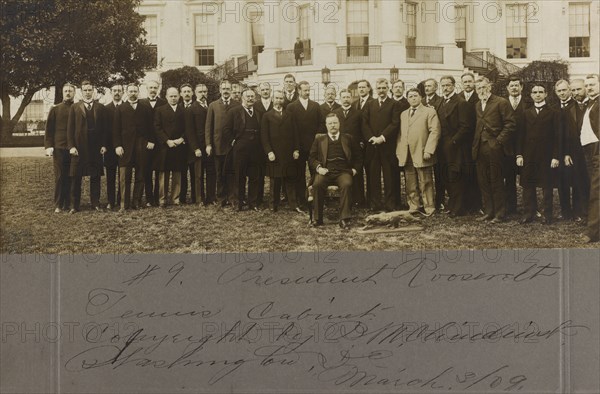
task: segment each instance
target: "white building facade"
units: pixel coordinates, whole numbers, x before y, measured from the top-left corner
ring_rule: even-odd
[[[248,81],[282,83],[285,74],[292,73],[298,80],[307,80],[317,87],[322,82],[322,68],[329,68],[331,83],[342,87],[363,78],[373,82],[378,77],[390,78],[390,70],[398,68],[398,77],[412,86],[429,77],[437,78],[446,74],[458,76],[468,69],[480,74],[494,66],[514,70],[536,60],[563,60],[569,63],[571,77],[580,77],[599,70],[599,25],[600,1],[539,0],[535,1],[497,0],[460,1],[438,0],[413,1],[401,0],[223,0],[143,0],[139,12],[147,17],[145,22],[149,41],[157,50],[157,68],[148,72],[148,78],[155,79],[164,70],[190,65],[218,77],[235,75]],[[297,36],[304,44],[304,58],[302,66],[295,66],[293,48]]]

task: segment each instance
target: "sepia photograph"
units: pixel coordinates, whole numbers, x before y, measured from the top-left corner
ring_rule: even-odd
[[[600,393],[600,221],[600,51],[600,1],[589,0],[0,0],[0,242],[2,393],[315,393],[449,392]]]

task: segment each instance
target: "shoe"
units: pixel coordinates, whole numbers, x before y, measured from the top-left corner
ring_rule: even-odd
[[[481,209],[479,209],[478,212],[480,215],[484,215],[485,214],[483,210]]]
[[[342,229],[349,229],[349,220],[347,219],[341,219],[339,222],[339,227]]]
[[[74,209],[70,209],[69,212],[69,214],[74,214],[78,212],[78,210],[73,208]]]
[[[533,222],[533,218],[531,217],[526,217],[522,218],[519,222],[519,224],[525,224]]]
[[[126,210],[125,208],[120,208],[118,212],[119,213],[123,214],[124,212],[125,214]]]
[[[491,219],[491,223],[496,224],[503,223],[504,221],[504,219],[502,218],[496,218],[498,217]]]
[[[573,218],[573,221],[577,223],[580,223],[584,220],[581,217],[577,216]]]
[[[98,212],[103,212],[103,210],[98,206],[94,206],[92,209]]]
[[[260,209],[256,206],[250,206],[249,209],[250,210],[257,212],[260,212]]]
[[[55,208],[54,213],[60,213],[63,211],[59,208]]]
[[[488,221],[493,219],[493,217],[489,215],[486,215],[476,218],[477,221]]]
[[[585,243],[589,243],[598,242],[598,239],[593,239],[587,235],[585,235],[582,237],[582,241]]]
[[[278,212],[278,208],[279,207],[275,206],[271,208],[271,211],[275,213],[276,212]]]
[[[145,207],[149,208],[152,207],[152,204],[148,202],[145,204]]]
[[[552,218],[546,217],[545,216],[542,220],[542,224],[547,225],[551,225],[552,223]]]
[[[541,218],[542,216],[542,214],[538,211],[536,211],[536,217]]]
[[[323,226],[323,222],[322,220],[318,220],[316,221],[312,221],[308,224],[312,227],[316,227]]]
[[[297,207],[294,209],[297,213],[305,215],[308,213],[304,211],[299,207]]]
[[[448,213],[449,218],[456,218],[458,215],[453,212],[449,212],[449,215]]]
[[[111,203],[107,204],[106,209],[108,210],[112,210],[112,208],[113,208],[111,204],[109,204]]]

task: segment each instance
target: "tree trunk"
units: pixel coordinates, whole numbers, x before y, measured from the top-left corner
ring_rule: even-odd
[[[56,81],[55,84],[55,92],[54,105],[60,104],[63,100],[63,95],[62,88],[64,84],[64,81]]]
[[[1,96],[2,108],[2,119],[0,133],[0,139],[4,140],[10,137],[14,128],[15,124],[12,123],[10,113],[10,104],[11,106],[10,97],[6,90],[2,90]]]

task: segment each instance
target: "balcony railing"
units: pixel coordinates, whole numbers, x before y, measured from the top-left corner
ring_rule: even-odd
[[[296,64],[294,50],[283,50],[276,52],[276,61],[277,67],[282,67],[295,66]],[[313,65],[312,58],[312,48],[304,50],[304,56],[305,56],[302,60],[302,65]]]
[[[443,47],[419,46],[406,46],[406,59],[407,63],[436,63],[443,64]]]
[[[337,48],[337,63],[340,64],[363,63],[381,63],[381,46],[345,46]]]

